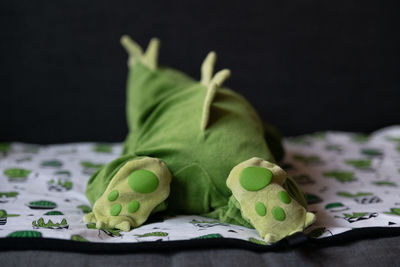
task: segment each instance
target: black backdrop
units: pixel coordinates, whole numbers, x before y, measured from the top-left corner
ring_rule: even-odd
[[[247,97],[254,105],[264,120],[277,125],[285,135],[295,135],[318,130],[340,130],[369,132],[382,127],[400,122],[400,94],[398,30],[395,21],[398,11],[391,1],[330,1],[326,0],[286,1],[144,1],[0,1],[0,141],[20,141],[42,143],[81,141],[122,141],[127,132],[125,121],[125,88],[127,56],[119,44],[119,37],[125,33],[144,46],[153,35],[162,40],[160,62],[184,71],[198,79],[200,64],[209,50],[215,50],[219,56],[217,69],[227,67],[232,70],[232,76],[227,85]]]

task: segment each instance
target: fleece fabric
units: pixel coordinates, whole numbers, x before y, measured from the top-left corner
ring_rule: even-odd
[[[228,203],[232,194],[226,185],[226,179],[234,166],[253,157],[258,157],[274,163],[275,161],[264,137],[274,135],[272,129],[265,134],[263,123],[252,106],[241,96],[226,88],[221,88],[217,91],[210,108],[208,125],[204,132],[201,128],[203,106],[207,93],[206,86],[175,70],[168,68],[160,68],[154,71],[138,61],[130,67],[127,86],[127,119],[130,132],[125,141],[122,156],[103,167],[92,176],[88,184],[86,194],[92,205],[100,197],[115,174],[125,163],[137,157],[145,156],[158,158],[165,162],[172,175],[171,192],[167,200],[168,212],[175,214],[199,214],[215,218],[225,222],[247,225],[236,206]],[[291,194],[304,204],[302,193],[295,185]],[[277,155],[282,150],[278,137],[271,145],[277,148]]]

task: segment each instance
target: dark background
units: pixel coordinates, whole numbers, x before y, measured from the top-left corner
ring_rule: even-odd
[[[399,33],[395,20],[399,12],[392,1],[333,1],[323,0],[301,1],[156,1],[0,1],[0,141],[20,141],[42,143],[81,141],[122,141],[127,133],[125,118],[125,85],[127,70],[127,56],[119,44],[119,37],[125,32],[144,47],[152,36],[158,36],[162,42],[160,62],[199,78],[200,65],[209,50],[215,50],[219,56],[217,70],[228,66],[232,71],[232,76],[226,84],[249,99],[259,112],[263,119],[278,126],[285,135],[296,135],[321,130],[338,130],[368,132],[400,122]]]

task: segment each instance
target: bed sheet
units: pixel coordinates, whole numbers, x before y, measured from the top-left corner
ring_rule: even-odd
[[[263,246],[269,246],[258,235],[255,230],[228,224],[196,215],[156,218],[129,232],[123,232],[113,229],[98,230],[91,224],[84,223],[82,217],[92,209],[84,194],[87,181],[92,173],[101,166],[119,156],[121,149],[121,143],[77,143],[50,145],[38,145],[19,143],[1,143],[0,151],[0,238],[13,237],[48,238],[99,243],[139,243],[153,241],[160,242],[207,239],[237,239]],[[400,126],[392,126],[375,132],[368,136],[363,134],[339,132],[322,132],[284,139],[286,155],[282,166],[298,183],[305,192],[309,203],[309,210],[316,214],[318,220],[304,232],[310,237],[320,239],[341,234],[352,229],[374,227],[397,228],[400,224]]]

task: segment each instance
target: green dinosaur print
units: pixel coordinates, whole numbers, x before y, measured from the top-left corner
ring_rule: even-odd
[[[358,168],[369,168],[371,165],[371,160],[367,159],[353,159],[351,160],[345,160],[344,162],[349,165]]]
[[[7,235],[7,237],[18,238],[41,238],[43,237],[41,232],[32,230],[26,230],[22,231],[16,231],[11,233]]]
[[[59,170],[61,171],[57,171],[53,174],[58,177],[60,176],[62,177],[69,178],[71,176],[71,172],[67,170]]]
[[[198,227],[203,228],[209,228],[217,226],[228,226],[228,224],[225,224],[219,221],[213,220],[204,220],[200,221],[195,219],[193,219],[190,223]]]
[[[206,239],[219,238],[223,238],[223,236],[222,235],[217,233],[212,233],[214,234],[210,234],[199,236],[191,239],[194,239],[192,240],[199,239]]]
[[[12,191],[10,192],[0,192],[0,198],[4,198],[2,197],[8,198],[17,197],[19,194],[19,192]]]
[[[102,153],[111,153],[112,151],[112,145],[108,144],[97,144],[93,147],[93,151],[95,152]]]
[[[94,173],[100,168],[105,165],[100,163],[95,163],[88,161],[81,161],[80,163],[83,168],[84,168],[83,171],[84,173],[90,175]]]
[[[1,142],[0,145],[0,153],[7,154],[11,149],[11,144],[7,142]]]
[[[379,197],[372,194],[373,193],[365,192],[359,192],[356,194],[352,194],[348,192],[337,192],[337,195],[342,197],[351,198],[356,202],[360,204],[373,204],[378,203],[383,201],[379,198]]]
[[[354,172],[344,171],[330,171],[328,172],[323,172],[323,176],[329,178],[333,178],[340,182],[350,182],[355,181],[354,176]]]
[[[369,136],[364,134],[356,134],[358,135],[354,135],[352,138],[353,141],[359,143],[364,143],[368,141],[369,140]]]
[[[150,236],[164,237],[168,236],[168,233],[166,232],[151,232],[143,234],[138,234],[134,236],[141,237],[141,238],[144,237],[152,237]]]
[[[82,161],[81,164],[84,168],[93,169],[97,169],[102,167],[103,165],[104,164],[95,163],[88,161]]]
[[[119,233],[123,230],[117,229],[104,227],[99,229],[97,228],[95,223],[88,223],[86,225],[88,229],[94,229],[99,230],[103,232],[109,236],[112,237],[120,237],[121,235],[121,233]]]
[[[348,192],[340,191],[342,192],[337,192],[337,195],[343,197],[349,198],[353,198],[365,196],[372,196],[373,194],[369,192],[359,192],[355,194],[353,194]]]
[[[41,162],[41,167],[51,167],[58,168],[63,166],[63,163],[61,161],[57,160],[46,160]]]
[[[342,150],[342,146],[335,144],[329,144],[325,146],[325,150],[329,151],[342,152],[343,148]]]
[[[326,138],[327,134],[326,132],[316,132],[312,134],[311,136],[313,137],[311,138],[318,139],[322,140]]]
[[[311,238],[317,238],[321,236],[326,232],[326,228],[324,227],[314,228],[310,233],[309,232],[307,236]]]
[[[371,183],[378,186],[384,186],[397,187],[397,184],[393,182],[389,181],[376,181]]]
[[[316,204],[322,202],[323,200],[318,196],[314,194],[309,193],[305,193],[306,198],[308,206],[309,205]]]
[[[41,218],[36,221],[35,219],[32,223],[32,227],[41,228],[57,229],[68,228],[69,226],[67,221],[64,217],[61,222],[57,223],[53,223],[52,220],[48,220],[47,224],[41,216]]]
[[[87,242],[89,241],[80,235],[71,235],[71,240],[81,242]]]
[[[343,203],[337,202],[332,202],[334,203],[329,203],[325,205],[325,209],[330,211],[331,212],[341,212],[347,210],[349,210],[349,207],[345,206]]]
[[[39,152],[40,146],[38,145],[26,145],[23,150],[25,153],[29,153],[36,154]]]
[[[337,216],[334,217],[344,219],[350,223],[353,223],[358,221],[370,219],[378,216],[378,213],[374,212],[354,212],[350,214],[346,213],[343,214],[343,217]]]
[[[57,179],[57,183],[54,179],[52,179],[48,182],[49,186],[49,190],[54,191],[52,190],[59,191],[67,191],[72,189],[73,183],[73,182],[67,180],[61,179]]]
[[[308,156],[300,154],[294,154],[293,157],[294,160],[307,164],[323,163],[322,162],[318,155],[312,155]]]
[[[28,162],[32,161],[32,157],[30,156],[26,156],[16,159],[16,161],[17,163]]]
[[[5,211],[7,210],[1,209],[0,212],[0,218],[16,217],[21,216],[18,214],[9,214]]]
[[[68,148],[57,150],[57,155],[61,155],[76,154],[77,152],[76,148],[72,147],[73,148]]]
[[[2,209],[0,211],[0,225],[5,225],[7,222],[7,218],[12,217],[16,217],[20,215],[18,214],[7,214],[6,210]]]
[[[366,155],[364,156],[377,157],[382,156],[383,154],[379,149],[369,148],[364,148],[360,150],[361,154]]]
[[[390,212],[384,212],[384,214],[395,215],[400,216],[400,208],[392,208],[391,207]]]
[[[8,180],[12,182],[15,181],[25,181],[31,172],[30,170],[19,168],[7,168],[9,169],[5,169],[3,173],[10,179]]]
[[[192,219],[190,223],[195,224],[211,224],[220,223],[219,221],[213,220],[204,220],[200,221],[196,219]]]
[[[360,217],[364,216],[368,214],[368,212],[354,212],[351,214],[346,214],[348,213],[342,214],[347,218],[353,218]]]
[[[53,209],[57,207],[57,204],[51,201],[43,200],[37,200],[39,201],[35,201],[29,202],[28,206],[32,209]]]
[[[0,219],[3,218],[7,218],[7,212],[4,210],[0,210]]]
[[[49,211],[44,214],[45,215],[50,216],[65,215],[60,211]]]
[[[82,211],[82,212],[86,214],[91,212],[92,211],[91,207],[90,207],[86,205],[80,205],[76,207]]]

